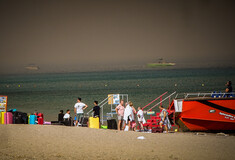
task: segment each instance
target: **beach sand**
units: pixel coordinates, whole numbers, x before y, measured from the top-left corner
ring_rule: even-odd
[[[130,159],[151,159],[162,160],[166,159],[175,160],[192,160],[211,159],[215,160],[228,159],[228,160],[235,159],[235,154],[233,153],[235,146],[235,136],[218,136],[215,134],[197,135],[196,133],[170,133],[166,134],[162,133],[150,133],[126,132],[113,130],[93,129],[82,127],[73,127],[45,125],[0,125],[0,159],[41,159],[57,159],[74,159],[105,159],[109,160]],[[144,136],[146,138],[142,140],[136,139],[140,136]]]

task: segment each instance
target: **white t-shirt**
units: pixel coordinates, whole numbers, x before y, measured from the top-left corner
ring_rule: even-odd
[[[85,113],[83,111],[83,107],[85,107],[85,104],[81,102],[79,102],[75,104],[74,107],[75,108],[77,109],[77,114],[80,113]]]
[[[142,110],[140,110],[137,113],[138,120],[139,122],[143,122],[143,111]],[[138,115],[140,115],[138,116]],[[139,116],[140,116],[140,117]]]
[[[69,119],[70,118],[70,114],[66,113],[63,118],[65,119]]]

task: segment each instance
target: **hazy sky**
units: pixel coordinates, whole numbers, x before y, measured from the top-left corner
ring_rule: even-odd
[[[85,68],[101,68],[117,66],[140,65],[150,62],[162,57],[169,62],[175,62],[181,64],[191,64],[200,65],[201,63],[210,64],[223,64],[234,65],[235,45],[235,0],[229,0],[147,0],[137,1],[125,0],[121,1],[115,0],[86,0],[82,1],[76,0],[30,0],[26,1],[20,0],[0,0],[0,56],[1,60],[0,67],[0,73],[5,73],[24,72],[24,66],[31,64],[35,64],[40,66],[42,72],[53,71],[81,71]]]

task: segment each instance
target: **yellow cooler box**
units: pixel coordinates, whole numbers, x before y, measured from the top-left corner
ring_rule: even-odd
[[[5,112],[0,112],[0,124],[4,124],[4,113],[7,113]]]
[[[99,118],[97,117],[98,118],[90,117],[89,118],[89,128],[95,128],[99,129]]]

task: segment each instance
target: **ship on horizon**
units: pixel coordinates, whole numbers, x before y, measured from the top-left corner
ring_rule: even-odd
[[[164,63],[163,58],[159,58],[161,59],[158,59],[158,63],[149,63],[148,62],[147,67],[152,68],[156,67],[169,66],[174,66],[177,64],[175,63],[171,63],[165,62]]]
[[[35,71],[40,69],[39,66],[33,65],[35,64],[31,64],[27,66],[26,65],[25,69],[30,70],[34,70]]]

